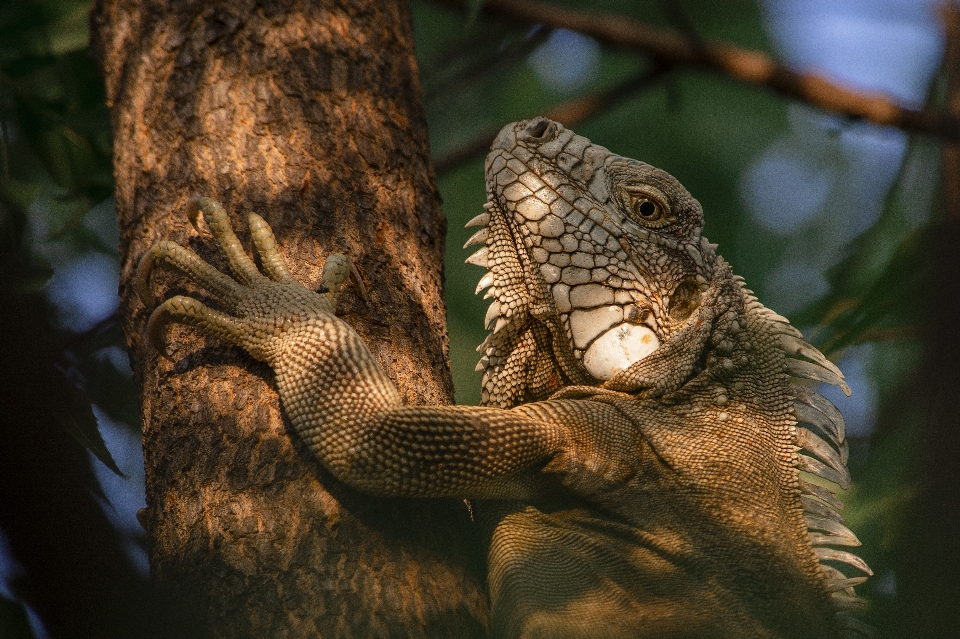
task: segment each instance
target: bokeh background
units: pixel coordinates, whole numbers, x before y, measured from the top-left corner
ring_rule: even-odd
[[[944,218],[941,140],[838,116],[707,70],[681,67],[660,71],[641,53],[606,46],[575,32],[488,16],[476,0],[465,8],[427,0],[413,0],[413,14],[431,142],[449,226],[446,275],[451,354],[458,404],[479,401],[479,373],[474,372],[486,303],[473,293],[481,271],[464,263],[465,222],[476,215],[484,201],[482,147],[500,127],[636,80],[584,114],[574,129],[599,144],[662,168],[677,177],[704,206],[707,235],[768,306],[786,315],[843,368],[854,394],[850,399],[826,389],[847,420],[854,486],[847,494],[846,522],[863,540],[862,554],[877,575],[859,590],[872,604],[862,617],[884,637],[960,637],[957,548],[936,546],[956,539],[960,520],[925,524],[927,512],[955,513],[958,497],[933,505],[922,499],[929,482],[954,475],[938,472],[931,447],[955,448],[960,432],[931,426],[931,407],[922,391],[930,293],[946,285],[925,255]],[[16,552],[24,524],[2,499],[31,482],[97,509],[106,527],[94,531],[66,530],[55,521],[31,521],[35,534],[80,547],[89,533],[130,568],[116,579],[144,578],[148,569],[136,510],[144,505],[137,402],[123,341],[116,324],[118,263],[108,119],[101,80],[87,52],[89,2],[76,0],[6,0],[0,3],[0,391],[3,430],[41,421],[54,425],[29,458],[6,455],[0,438],[0,637],[47,637],[42,618],[22,588],[29,571],[50,569]],[[931,0],[599,0],[558,3],[584,11],[628,16],[659,28],[769,53],[797,72],[818,73],[850,89],[884,93],[906,108],[942,105],[945,96],[943,3]],[[74,441],[87,450],[79,457],[66,451]],[[953,441],[930,440],[945,431]]]

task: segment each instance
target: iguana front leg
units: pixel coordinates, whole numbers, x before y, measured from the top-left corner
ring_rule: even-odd
[[[219,272],[191,251],[170,241],[158,242],[144,255],[138,268],[137,289],[143,298],[149,300],[149,275],[155,265],[177,269],[222,300],[227,312],[216,311],[191,297],[177,296],[164,301],[152,314],[146,330],[155,344],[169,321],[195,326],[237,344],[273,368],[284,409],[296,430],[311,450],[336,477],[362,490],[380,495],[521,498],[534,492],[538,476],[523,471],[548,460],[568,447],[571,426],[594,421],[568,414],[564,402],[544,403],[507,411],[492,408],[403,406],[398,392],[355,330],[334,315],[338,292],[351,267],[342,255],[330,255],[325,265],[324,294],[307,289],[291,275],[268,224],[256,214],[249,215],[249,226],[266,275],[261,274],[240,244],[221,205],[205,197],[190,202],[201,211],[235,278]],[[599,413],[617,411],[598,404]]]

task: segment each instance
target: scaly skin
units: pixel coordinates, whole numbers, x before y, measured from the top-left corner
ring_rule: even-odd
[[[675,179],[658,169],[618,156],[543,118],[506,126],[487,160],[488,205],[475,222],[485,227],[473,238],[486,246],[470,260],[491,270],[481,283],[496,300],[487,321],[492,333],[483,346],[484,407],[407,407],[357,334],[334,314],[338,289],[351,270],[344,256],[328,257],[324,295],[306,289],[290,275],[267,223],[254,214],[248,220],[267,276],[261,275],[241,248],[222,208],[210,199],[196,201],[237,279],[228,278],[176,243],[159,242],[142,259],[137,284],[145,297],[153,265],[176,268],[222,299],[229,315],[184,296],[168,299],[153,313],[147,329],[157,339],[167,320],[193,325],[233,341],[273,368],[285,411],[299,436],[336,477],[370,494],[472,498],[487,540],[493,636],[500,638],[695,637],[836,637],[843,631],[835,606],[856,607],[851,588],[865,577],[849,577],[820,561],[833,561],[870,572],[858,557],[829,547],[859,543],[840,523],[833,491],[803,479],[800,469],[844,486],[848,481],[841,419],[830,403],[793,382],[799,377],[844,385],[840,373],[781,317],[762,307],[701,235],[701,207]],[[616,330],[631,330],[660,347],[606,375],[588,362],[596,318],[620,317]]]

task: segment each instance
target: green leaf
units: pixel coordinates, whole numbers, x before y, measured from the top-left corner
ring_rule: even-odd
[[[35,635],[33,634],[25,607],[20,602],[11,600],[0,595],[0,637],[7,639],[35,639]]]
[[[466,28],[469,29],[474,23],[482,8],[484,0],[468,0],[468,14]]]
[[[18,180],[12,177],[0,177],[0,200],[21,212],[27,211],[39,193],[41,186],[39,182]]]
[[[89,21],[90,7],[85,3],[77,5],[74,9],[49,26],[49,52],[56,55],[62,54],[74,51],[85,50],[89,43]]]
[[[78,442],[90,451],[105,465],[116,474],[121,477],[126,477],[118,467],[106,445],[99,430],[96,418],[90,405],[85,402],[81,403],[77,402],[72,410],[60,412],[56,417],[61,426]]]

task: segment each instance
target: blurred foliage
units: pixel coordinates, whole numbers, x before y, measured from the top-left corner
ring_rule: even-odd
[[[102,82],[87,52],[87,0],[4,0],[0,9],[0,302],[33,311],[4,314],[6,336],[30,336],[31,369],[45,391],[15,403],[55,424],[119,473],[99,433],[91,407],[96,405],[113,419],[137,429],[136,394],[127,370],[111,354],[124,345],[115,321],[109,318],[79,335],[65,329],[42,289],[52,272],[93,251],[116,259],[116,228],[111,226],[113,192],[109,122]],[[940,148],[936,142],[915,138],[877,221],[849,244],[828,274],[828,292],[790,315],[795,324],[812,330],[812,340],[837,359],[857,345],[870,344],[869,375],[878,393],[878,425],[874,433],[852,440],[851,467],[857,484],[848,496],[848,521],[864,541],[863,555],[878,573],[862,590],[875,604],[866,617],[881,629],[881,636],[924,636],[923,628],[903,629],[909,614],[898,601],[899,556],[917,543],[903,518],[922,491],[928,419],[922,401],[904,401],[906,384],[922,361],[923,296],[936,276],[925,250],[936,233]],[[678,69],[665,74],[576,127],[577,132],[624,155],[638,158],[671,172],[700,200],[706,213],[706,234],[764,300],[767,281],[796,235],[774,233],[757,225],[742,200],[741,177],[752,161],[789,130],[790,104],[779,96],[696,70]],[[484,15],[481,0],[471,0],[460,9],[426,0],[414,0],[412,6],[432,148],[439,157],[506,123],[533,116],[578,95],[614,85],[650,65],[641,54],[599,47],[594,67],[581,81],[559,88],[544,82],[528,60],[555,35],[549,28],[519,25]],[[479,401],[479,374],[474,371],[486,302],[472,293],[481,272],[462,263],[468,252],[459,248],[471,233],[462,227],[485,202],[481,155],[447,171],[439,181],[449,226],[446,272],[451,354],[459,403]],[[701,36],[770,52],[761,14],[755,1],[595,0],[589,3],[567,1],[569,7],[626,16],[679,31],[693,26]],[[0,596],[0,637],[32,637],[21,603]],[[22,364],[6,356],[0,363],[8,394],[29,387]],[[100,491],[94,477],[81,469],[72,475],[90,493]],[[29,579],[30,557],[18,557]],[[16,428],[8,411],[4,428]],[[0,520],[2,531],[13,524]]]
[[[109,123],[102,83],[94,63],[87,54],[89,2],[19,2],[0,4],[0,210],[0,236],[4,249],[0,262],[0,273],[4,287],[21,295],[38,296],[54,267],[62,265],[65,250],[75,253],[97,250],[116,256],[116,246],[107,246],[83,225],[84,218],[94,205],[113,195]],[[111,373],[92,352],[119,343],[120,334],[109,325],[100,326],[88,336],[75,337],[47,322],[55,360],[48,365],[83,386],[88,379],[98,388]],[[68,409],[57,419],[65,429],[114,471],[119,472],[99,433],[89,400],[57,398],[55,403]],[[116,402],[109,401],[115,393],[106,394],[109,413],[117,415]],[[49,259],[41,259],[44,248],[62,253]]]
[[[0,635],[6,639],[33,639],[34,635],[29,620],[27,613],[24,607],[21,603],[0,596]]]
[[[34,632],[21,603],[27,602],[49,632],[75,625],[69,636],[92,623],[105,624],[142,611],[144,602],[130,604],[123,592],[143,597],[143,578],[129,560],[103,508],[106,498],[91,466],[88,450],[116,474],[121,474],[100,433],[93,408],[96,403],[106,415],[137,428],[136,394],[129,374],[104,353],[123,345],[115,320],[106,319],[79,335],[65,327],[43,289],[53,272],[94,251],[118,260],[115,236],[91,210],[113,196],[109,119],[102,82],[93,60],[87,55],[89,2],[18,0],[0,3],[0,308],[0,387],[5,398],[3,416],[4,444],[0,461],[0,532],[20,570],[11,583],[9,556],[5,560],[7,585],[20,600],[0,599],[0,637],[32,637]],[[115,630],[99,630],[97,636],[120,636],[122,621]],[[111,207],[106,219],[115,230],[116,222]]]

